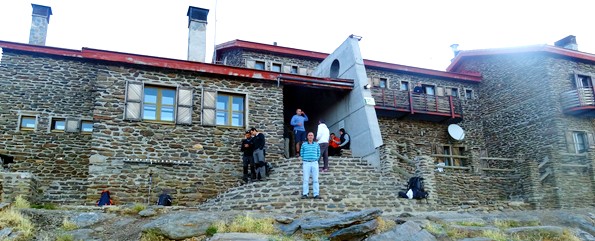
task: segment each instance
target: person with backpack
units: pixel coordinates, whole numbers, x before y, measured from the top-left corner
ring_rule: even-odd
[[[414,176],[409,179],[407,186],[407,192],[403,191],[399,192],[399,197],[403,198],[414,199],[427,199],[429,196],[429,192],[425,191],[425,185],[424,187],[423,177],[416,177]]]

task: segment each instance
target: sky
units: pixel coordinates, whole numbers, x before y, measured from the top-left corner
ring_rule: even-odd
[[[454,55],[449,45],[457,43],[460,50],[486,49],[545,44],[553,45],[555,41],[570,35],[576,35],[579,51],[595,54],[595,33],[593,26],[594,20],[590,1],[578,0],[554,1],[514,0],[420,0],[414,1],[390,0],[306,0],[294,1],[272,0],[174,0],[164,1],[130,0],[103,0],[99,1],[81,0],[0,0],[0,40],[27,43],[31,23],[32,3],[51,7],[53,14],[48,27],[47,46],[75,49],[85,47],[106,50],[178,59],[187,59],[188,19],[186,15],[189,6],[209,9],[207,29],[207,62],[211,61],[214,45],[237,39],[287,47],[326,53],[331,53],[351,34],[361,36],[360,47],[363,58],[378,61],[445,71]]]

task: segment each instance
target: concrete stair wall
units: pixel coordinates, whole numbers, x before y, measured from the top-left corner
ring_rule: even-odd
[[[296,213],[302,213],[310,211],[326,211],[333,212],[356,211],[374,207],[380,208],[386,213],[395,213],[419,211],[433,211],[435,206],[431,201],[428,205],[425,200],[411,200],[398,198],[398,192],[405,188],[406,180],[398,180],[394,177],[382,176],[380,172],[359,158],[339,157],[329,157],[330,172],[320,172],[319,178],[321,199],[301,199],[302,177],[302,162],[295,158],[280,160],[269,177],[267,181],[254,182],[233,188],[200,205],[199,209],[207,211],[250,210],[260,210]],[[310,180],[310,196],[312,196],[311,185]]]

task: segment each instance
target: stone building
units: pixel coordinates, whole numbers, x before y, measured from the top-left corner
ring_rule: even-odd
[[[476,202],[486,204],[503,201],[523,201],[536,208],[588,207],[595,204],[593,116],[595,107],[592,78],[595,74],[595,55],[579,52],[573,36],[551,46],[535,46],[519,48],[459,51],[446,72],[363,59],[358,46],[359,36],[350,36],[331,54],[238,40],[217,45],[213,63],[204,63],[206,17],[209,10],[189,7],[189,46],[188,61],[93,49],[71,50],[44,46],[51,8],[34,4],[30,44],[1,41],[0,89],[0,156],[11,160],[10,171],[0,175],[3,199],[13,198],[15,194],[26,194],[40,202],[77,203],[89,204],[96,201],[102,189],[110,189],[116,202],[146,202],[152,193],[167,189],[173,190],[178,205],[197,205],[239,185],[239,143],[246,128],[255,127],[267,136],[267,159],[276,164],[293,161],[284,157],[284,139],[290,119],[296,108],[301,108],[311,117],[306,129],[315,130],[318,119],[324,118],[333,133],[344,127],[353,138],[352,155],[365,161],[388,179],[404,180],[412,174],[423,175],[437,207]],[[412,93],[413,87],[420,83],[424,93]]]

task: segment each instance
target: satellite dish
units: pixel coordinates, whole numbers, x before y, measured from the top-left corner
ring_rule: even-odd
[[[450,136],[454,139],[459,141],[464,139],[465,135],[465,133],[464,131],[459,125],[455,124],[450,124],[448,127],[448,132]]]

